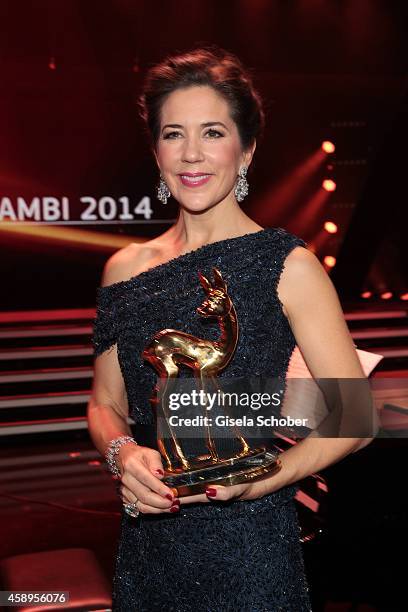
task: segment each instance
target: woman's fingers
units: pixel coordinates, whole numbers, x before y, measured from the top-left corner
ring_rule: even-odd
[[[181,504],[188,504],[196,502],[227,501],[231,499],[241,500],[250,499],[252,498],[252,484],[244,483],[246,484],[234,485],[230,486],[214,485],[208,484],[205,494],[194,495],[190,496],[180,497]]]
[[[165,494],[159,494],[153,491],[137,478],[130,473],[126,473],[122,478],[122,483],[144,504],[161,509],[167,509],[176,498],[173,493],[170,492],[169,488],[164,487]]]
[[[181,504],[185,504],[198,503],[196,502],[203,503],[207,503],[210,501],[206,494],[204,492],[203,494],[199,494],[188,496],[183,496],[179,498]]]
[[[149,505],[139,502],[138,501],[137,506],[141,513],[151,513],[155,514],[162,513],[172,513],[179,512],[180,508],[180,502],[177,498],[172,504],[170,508],[168,508],[165,510],[161,510],[153,506],[149,506]]]
[[[228,486],[214,485],[208,485],[205,493],[188,496],[180,497],[181,504],[189,504],[199,502],[208,503],[212,501],[226,501],[237,495],[237,491],[235,487]]]
[[[136,503],[138,510],[142,513],[152,513],[156,514],[164,512],[174,512],[179,511],[180,505],[180,499],[174,499],[173,503],[168,500],[164,500],[164,505],[158,507],[142,502],[135,492],[124,485],[122,483],[119,489],[121,498],[124,503]]]
[[[206,489],[206,493],[179,497],[181,504],[202,503],[207,503],[213,501],[227,501],[233,498],[241,499],[247,492],[250,485],[246,484],[229,486],[215,485],[211,485],[209,484]]]
[[[186,505],[196,503],[211,503],[211,501],[227,501],[234,499],[243,501],[253,499],[257,497],[253,492],[250,484],[235,485],[231,486],[209,485],[206,490],[206,493],[187,496],[168,498],[158,495],[145,487],[132,476],[128,475],[127,482],[131,484],[127,486],[122,483],[123,498],[130,503],[133,503],[137,497],[137,506],[140,512],[147,513],[174,512],[180,509],[180,505]]]
[[[159,474],[157,476],[152,473],[152,468],[157,469],[157,452],[149,448],[138,447],[128,450],[122,459],[123,468],[121,482],[129,504],[137,498],[137,506],[140,512],[147,513],[174,512],[178,510],[181,504],[206,503],[213,501],[226,501],[234,499],[243,501],[256,498],[260,496],[258,491],[253,490],[253,483],[247,483],[239,485],[226,486],[218,485],[208,485],[205,493],[177,498],[177,490],[165,485]]]
[[[166,497],[166,495],[170,495],[174,498],[176,492],[169,487],[168,487],[156,476],[152,474],[149,467],[145,462],[145,458],[143,450],[136,448],[132,453],[128,453],[123,461],[123,469],[122,481],[128,488],[132,489],[132,484],[134,487],[136,481],[142,484],[146,489],[151,491],[157,495],[156,501],[161,498]],[[148,456],[149,462],[151,462],[151,458]],[[151,452],[152,452],[152,449],[147,449]]]
[[[209,485],[207,488],[206,494],[210,499],[214,500],[227,501],[233,499],[239,501],[250,500],[259,497],[259,494],[255,491],[254,486],[255,483],[244,483],[242,484],[228,486],[214,485]]]

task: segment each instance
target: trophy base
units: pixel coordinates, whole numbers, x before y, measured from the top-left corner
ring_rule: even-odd
[[[266,474],[272,475],[281,469],[281,463],[274,452],[261,448],[250,450],[247,454],[217,461],[204,466],[196,465],[190,469],[177,472],[166,471],[162,483],[177,490],[178,496],[184,496],[204,493],[207,487],[212,484],[227,486],[249,482],[261,477]]]

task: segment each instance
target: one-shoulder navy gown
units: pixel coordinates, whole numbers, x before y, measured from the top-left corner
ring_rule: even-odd
[[[118,612],[279,612],[302,612],[311,610],[300,541],[300,529],[294,501],[297,486],[290,486],[255,500],[182,505],[179,513],[141,514],[135,519],[122,512],[121,527],[113,586],[113,611]],[[212,278],[212,266],[221,271],[238,315],[239,339],[233,358],[220,375],[229,377],[262,376],[284,378],[296,342],[277,294],[277,287],[287,254],[296,246],[306,247],[306,242],[281,228],[266,228],[258,231],[208,244],[147,270],[130,279],[97,289],[97,311],[94,326],[93,342],[96,356],[117,344],[119,360],[128,396],[130,415],[136,423],[139,444],[154,447],[154,417],[149,401],[157,380],[156,372],[140,355],[155,332],[165,328],[172,328],[215,340],[220,334],[217,322],[196,315],[205,295],[198,278],[198,270]]]

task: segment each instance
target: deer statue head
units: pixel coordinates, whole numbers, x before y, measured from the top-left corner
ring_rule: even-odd
[[[196,312],[203,317],[226,317],[230,312],[233,306],[232,302],[227,292],[227,287],[219,270],[213,267],[212,269],[214,280],[213,284],[199,271],[198,273],[200,282],[208,297],[203,302],[201,306],[196,309]]]

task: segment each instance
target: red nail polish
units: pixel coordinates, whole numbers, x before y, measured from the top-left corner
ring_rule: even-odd
[[[170,512],[176,512],[180,510],[180,505],[178,504],[179,505],[174,505],[170,508]]]
[[[165,494],[165,497],[171,501],[173,501],[173,497],[170,493],[166,493],[168,494]]]
[[[206,495],[211,497],[215,497],[217,493],[217,490],[215,488],[209,487],[206,490]]]
[[[155,469],[154,472],[160,474],[160,475],[164,475],[164,471],[161,469]]]

